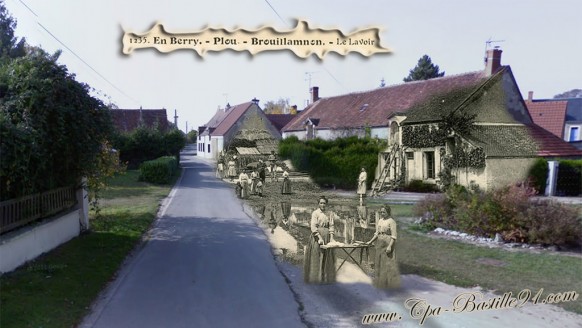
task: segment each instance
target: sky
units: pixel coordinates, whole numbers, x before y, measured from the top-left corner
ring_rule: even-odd
[[[218,0],[210,1],[168,0],[163,2],[148,0],[102,0],[98,1],[60,0],[4,0],[7,9],[17,21],[16,36],[26,38],[28,44],[39,46],[51,53],[61,49],[60,63],[66,65],[79,81],[89,84],[95,91],[94,95],[123,109],[166,109],[169,121],[174,121],[174,111],[178,116],[178,127],[183,131],[195,129],[208,121],[220,106],[241,104],[257,97],[260,105],[283,98],[302,109],[310,98],[310,86],[318,86],[320,98],[379,88],[382,79],[389,85],[399,84],[423,55],[427,54],[446,76],[482,70],[487,41],[503,50],[501,63],[511,67],[522,95],[527,98],[528,91],[534,91],[534,99],[547,98],[572,89],[582,88],[582,76],[579,61],[582,56],[582,32],[579,15],[582,11],[582,0],[498,0],[478,1],[456,0]],[[122,37],[124,32],[144,33],[156,23],[162,23],[167,31],[176,33],[195,32],[207,27],[255,29],[266,25],[281,30],[293,28],[297,19],[306,20],[313,28],[340,29],[345,34],[361,28],[375,27],[380,29],[380,44],[393,52],[389,54],[378,54],[367,58],[354,52],[344,56],[329,53],[321,60],[314,56],[302,60],[289,51],[264,52],[253,56],[246,52],[225,51],[208,53],[202,58],[193,51],[185,50],[163,54],[153,49],[135,51],[129,55],[122,55]]]

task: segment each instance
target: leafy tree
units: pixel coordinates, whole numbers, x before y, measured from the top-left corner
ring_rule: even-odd
[[[25,40],[23,37],[19,40],[15,37],[14,32],[16,25],[16,21],[11,17],[6,9],[3,1],[0,1],[0,58],[4,58],[1,60],[5,60],[5,58],[14,58],[23,56],[25,53]]]
[[[582,98],[582,89],[573,89],[557,95],[556,94],[553,98],[555,99],[570,98]]]
[[[187,133],[187,142],[190,143],[196,143],[197,141],[197,137],[198,131],[196,130],[192,130]]]
[[[409,71],[409,75],[402,80],[406,82],[421,80],[426,80],[430,79],[444,76],[446,72],[439,72],[439,66],[432,63],[431,58],[427,55],[423,55],[419,60],[416,67]]]
[[[270,101],[266,102],[264,106],[264,110],[265,114],[286,114],[290,112],[290,110],[289,99],[286,99],[280,98],[276,101]]]
[[[112,147],[119,151],[119,156],[121,161],[127,164],[129,169],[134,169],[139,167],[139,165],[145,161],[152,160],[164,156],[175,156],[179,161],[179,152],[185,146],[186,140],[185,134],[180,129],[173,129],[166,132],[163,132],[156,128],[147,127],[143,125],[128,133],[116,133],[112,139]]]
[[[0,196],[3,200],[79,183],[81,177],[90,175],[99,169],[96,159],[99,155],[112,127],[109,112],[101,101],[91,96],[89,86],[75,80],[75,76],[69,73],[66,67],[57,63],[60,52],[51,55],[39,48],[28,48],[26,56],[10,59],[0,65],[0,137],[2,141],[0,148]]]

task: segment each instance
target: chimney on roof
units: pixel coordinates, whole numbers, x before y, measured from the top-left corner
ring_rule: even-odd
[[[533,93],[534,93],[533,91],[529,91],[528,94],[528,99],[526,100],[531,101],[533,100]]]
[[[493,49],[489,49],[486,51],[485,66],[485,70],[486,76],[490,76],[496,73],[496,72],[501,66],[501,58],[502,50],[497,46]]]
[[[315,86],[311,88],[312,98],[312,103],[315,103],[319,98],[319,87]]]
[[[252,100],[252,102],[258,106],[259,104],[259,98],[258,100],[255,96]]]

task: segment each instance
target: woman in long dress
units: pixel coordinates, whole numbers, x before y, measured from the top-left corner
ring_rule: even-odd
[[[395,251],[395,247],[397,238],[397,228],[395,220],[391,216],[391,209],[389,205],[384,205],[379,212],[380,217],[376,223],[376,231],[373,238],[367,244],[375,243],[375,257],[374,268],[375,272],[374,285],[378,288],[396,288],[400,287],[400,278]]]
[[[248,198],[249,194],[249,177],[245,171],[242,171],[239,177],[239,181],[241,185],[241,198],[244,199]]]
[[[362,167],[358,179],[357,193],[359,196],[360,206],[363,206],[364,201],[363,198],[365,197],[366,193],[367,175],[366,171],[364,167]]]
[[[229,161],[228,162],[228,175],[229,177],[232,182],[237,175],[236,168],[236,157],[232,157],[234,158]]]
[[[313,211],[310,223],[311,235],[307,247],[304,260],[304,281],[307,283],[335,283],[335,255],[333,249],[323,249],[319,246],[335,241],[333,237],[335,232],[334,227],[333,213],[325,209],[328,203],[327,198],[321,196],[318,203],[319,208]]]
[[[258,179],[258,174],[254,169],[251,173],[250,178],[250,193],[251,195],[255,195],[257,193],[256,191],[256,187]]]
[[[289,177],[289,173],[285,170],[282,175],[283,179],[281,191],[282,194],[290,194],[292,193],[290,180]]]

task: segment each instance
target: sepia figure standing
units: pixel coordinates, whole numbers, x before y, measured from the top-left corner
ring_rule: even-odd
[[[266,179],[266,164],[262,161],[264,160],[259,160],[259,178],[264,186]]]
[[[234,155],[232,159],[228,161],[228,176],[229,176],[231,181],[232,181],[237,177],[236,164],[236,156],[235,157]]]
[[[220,179],[224,178],[225,165],[224,161],[224,157],[223,152],[221,152],[218,159],[217,164],[217,166],[216,177]]]
[[[374,269],[375,271],[374,286],[378,288],[396,288],[400,287],[400,276],[395,252],[395,248],[397,239],[397,226],[395,221],[391,216],[391,209],[389,205],[384,205],[379,212],[379,218],[376,224],[376,231],[373,238],[367,244],[375,243],[375,256]]]
[[[323,249],[319,246],[334,242],[334,225],[333,214],[326,209],[328,202],[327,197],[321,196],[318,202],[318,207],[312,214],[310,224],[311,235],[307,246],[304,261],[304,281],[307,283],[335,283],[335,255],[333,249]]]
[[[256,188],[258,179],[258,174],[256,170],[252,170],[250,176],[250,193],[251,195],[255,195],[257,192]]]
[[[244,199],[248,198],[249,194],[249,177],[247,173],[244,170],[240,173],[239,178],[239,182],[241,186],[241,198]]]
[[[284,170],[283,175],[282,173],[283,180],[281,188],[281,193],[284,194],[290,194],[292,193],[291,184],[289,177],[289,174],[287,170]]]
[[[276,156],[274,151],[272,150],[270,156],[269,154],[268,159],[270,167],[271,182],[273,182],[273,180],[278,181],[278,179],[276,173],[277,166],[276,165]]]
[[[367,173],[364,167],[362,167],[357,181],[357,193],[359,196],[360,202],[360,206],[363,206],[363,199],[366,194]]]

